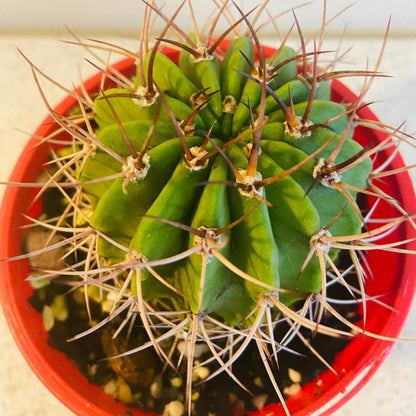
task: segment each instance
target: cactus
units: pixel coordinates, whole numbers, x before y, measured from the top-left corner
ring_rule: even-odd
[[[138,54],[100,43],[95,44],[137,58],[137,72],[131,79],[110,68],[101,71],[113,84],[92,97],[74,93],[80,103],[71,115],[50,114],[71,139],[71,145],[60,146],[52,156],[55,167],[41,193],[58,184],[63,199],[58,216],[39,222],[66,239],[40,251],[66,246],[73,263],[53,272],[84,289],[87,310],[93,300],[111,293],[113,301],[108,317],[72,339],[84,337],[119,316],[124,316],[118,332],[140,318],[148,339],[113,356],[116,360],[152,347],[166,364],[173,367],[171,347],[180,336],[185,340],[184,368],[186,412],[192,415],[193,372],[199,366],[195,349],[204,343],[208,362],[217,363],[209,379],[222,372],[242,386],[231,367],[248,345],[255,344],[279,400],[289,414],[273,371],[279,350],[288,341],[275,339],[274,330],[281,320],[327,335],[351,335],[350,330],[376,337],[338,315],[326,298],[327,285],[336,280],[365,305],[364,273],[355,249],[369,248],[366,238],[380,236],[402,223],[413,220],[374,185],[373,157],[400,132],[391,130],[386,141],[364,148],[353,139],[354,127],[361,122],[358,115],[364,95],[378,71],[322,71],[318,59],[327,52],[316,46],[308,53],[298,24],[302,50],[297,52],[282,41],[273,53],[265,53],[259,40],[252,12],[245,13],[237,6],[223,6],[213,20],[211,31],[224,8],[235,11],[235,21],[216,41],[199,33],[185,34],[174,21],[183,4],[170,19],[153,4],[146,4],[145,33],[153,12],[166,26],[151,48],[143,40]],[[367,193],[384,200],[400,213],[395,220],[370,230],[356,196]],[[331,101],[331,80],[348,76],[368,77],[360,97],[347,105]],[[358,290],[345,281],[339,252],[347,252],[357,280]],[[347,329],[330,328],[320,321],[327,310],[338,318]],[[177,63],[166,57],[164,45],[171,45],[179,51]],[[169,29],[175,30],[179,40],[166,37]],[[50,270],[32,280],[50,278]],[[223,39],[237,33],[228,43]]]

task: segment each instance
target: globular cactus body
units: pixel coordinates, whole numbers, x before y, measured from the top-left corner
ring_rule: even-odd
[[[241,36],[230,43],[221,62],[214,53],[197,59],[185,50],[181,52],[178,65],[159,52],[149,52],[144,61],[144,80],[150,71],[158,93],[145,99],[128,90],[110,89],[96,100],[97,138],[103,145],[81,166],[80,182],[109,177],[124,171],[126,176],[83,186],[91,204],[91,225],[109,238],[101,238],[100,254],[112,263],[125,261],[125,253],[114,245],[111,240],[128,247],[146,262],[170,258],[198,246],[193,254],[154,268],[164,280],[158,279],[144,267],[140,268],[140,290],[145,300],[164,299],[183,310],[211,314],[231,324],[244,323],[244,317],[254,308],[262,294],[271,293],[289,306],[295,300],[321,291],[323,267],[316,257],[308,258],[312,237],[323,229],[332,235],[348,235],[360,233],[361,220],[348,197],[317,175],[317,160],[324,160],[339,146],[334,165],[355,157],[363,149],[351,138],[345,106],[330,101],[328,82],[319,83],[311,98],[311,88],[298,77],[294,51],[286,46],[273,58],[273,79],[268,84],[286,105],[293,107],[293,119],[300,120],[308,109],[307,127],[301,132],[291,131],[287,116],[271,93],[262,101],[262,77],[259,83],[248,75],[256,65],[254,40]],[[372,165],[368,158],[342,173],[342,180],[353,187],[364,188]],[[130,172],[113,154],[121,158],[131,158]],[[264,124],[256,129],[254,118],[263,113]],[[139,83],[142,78],[138,67],[137,85],[141,92],[147,88]],[[298,164],[298,168],[289,175],[283,173]],[[355,191],[346,190],[350,198],[355,201]],[[194,102],[198,93],[203,105]],[[131,282],[137,292],[135,277]],[[141,152],[147,139],[147,148]]]

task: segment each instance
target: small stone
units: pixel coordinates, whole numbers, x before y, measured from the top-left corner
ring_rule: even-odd
[[[293,383],[300,383],[302,378],[301,373],[291,368],[289,368],[288,371],[288,375],[290,379]]]
[[[165,406],[162,416],[182,416],[185,410],[184,404],[179,401],[172,401]]]
[[[103,386],[103,388],[104,392],[114,398],[118,397],[117,396],[117,392],[118,388],[117,384],[115,380],[111,380]]]
[[[46,286],[50,285],[50,280],[47,278],[40,278],[38,277],[36,272],[33,272],[28,278],[27,280],[29,281],[33,289],[38,290]]]
[[[134,398],[131,390],[128,384],[124,382],[124,380],[120,378],[118,380],[118,400],[122,401],[124,403],[129,404],[133,403]]]
[[[193,380],[195,381],[199,380],[203,380],[207,378],[210,374],[210,372],[208,368],[206,367],[198,367],[193,370]]]
[[[265,405],[268,398],[268,394],[265,393],[257,396],[256,396],[252,399],[252,403],[257,409],[258,410],[262,409]]]
[[[182,386],[183,382],[182,378],[180,377],[175,377],[171,379],[170,382],[172,386],[173,387],[178,388]]]
[[[154,367],[148,367],[154,365],[153,354],[148,348],[135,354],[114,358],[108,361],[109,364],[114,372],[121,377],[130,385],[140,387],[149,387],[154,380]],[[128,340],[124,337],[114,337],[112,328],[104,327],[101,332],[100,337],[101,344],[104,352],[107,357],[114,357],[128,350]],[[137,336],[134,340],[137,346],[140,342],[140,336]]]
[[[59,270],[66,267],[65,260],[66,250],[64,246],[52,249],[48,248],[60,243],[64,238],[58,234],[54,233],[49,230],[37,227],[32,229],[25,234],[24,247],[24,252],[29,253],[45,250],[39,254],[33,255],[28,258],[31,268],[35,270]]]
[[[109,292],[106,298],[106,299],[101,302],[101,304],[103,312],[105,312],[109,313],[112,311],[113,307],[118,295],[115,293]]]
[[[103,300],[103,290],[98,287],[94,285],[91,285],[87,287],[88,297],[98,303],[101,303]],[[78,291],[75,293],[79,293],[81,295],[77,301],[82,304],[85,303],[85,290],[83,287],[82,291]]]
[[[42,317],[43,323],[45,328],[47,332],[51,331],[54,326],[55,320],[54,315],[52,310],[49,306],[45,305],[42,312]]]
[[[262,379],[260,378],[262,377],[255,377],[253,381],[255,386],[259,387],[260,388],[264,388],[264,384]]]
[[[89,376],[93,376],[97,373],[98,369],[98,365],[96,364],[92,364],[87,367],[87,372]]]
[[[200,343],[202,344],[196,344],[194,348],[193,354],[194,358],[195,359],[200,357],[209,350],[208,346],[205,344]],[[182,354],[182,353],[187,357],[188,352],[187,351],[185,347],[186,343],[184,341],[180,341],[177,346],[177,350]]]
[[[301,389],[301,385],[297,383],[293,383],[291,386],[287,387],[283,390],[284,394],[288,396],[294,395],[300,392]]]
[[[55,318],[57,320],[62,322],[67,320],[69,315],[69,314],[65,297],[61,295],[62,296],[56,296],[53,301],[51,305],[51,309]]]
[[[150,386],[150,392],[152,396],[153,397],[157,399],[162,397],[163,392],[162,377],[160,374],[154,378],[154,380]]]

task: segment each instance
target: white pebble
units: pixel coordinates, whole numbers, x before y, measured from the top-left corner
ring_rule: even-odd
[[[42,318],[45,329],[49,332],[54,326],[55,320],[54,315],[52,310],[49,306],[45,305],[42,312]]]
[[[185,408],[183,404],[179,401],[172,401],[165,406],[162,416],[182,416],[184,412]]]
[[[208,368],[206,367],[198,367],[193,370],[193,380],[203,380],[207,378],[210,374],[210,372]]]
[[[268,397],[268,394],[264,393],[266,394],[263,394],[256,396],[252,399],[252,403],[258,410],[262,409],[265,405]]]
[[[49,285],[50,284],[50,280],[47,278],[37,278],[38,274],[36,272],[32,272],[32,273],[27,279],[31,285],[35,290],[37,290]]]
[[[291,368],[289,368],[288,371],[288,375],[290,379],[293,383],[300,383],[302,378],[301,373]]]
[[[117,392],[118,388],[117,384],[115,380],[112,380],[103,386],[103,388],[104,392],[109,395],[115,398],[117,396]]]
[[[163,391],[162,378],[161,374],[160,374],[155,377],[153,382],[150,387],[150,392],[152,396],[153,397],[157,399],[161,397],[162,397]]]
[[[93,376],[97,373],[98,367],[98,365],[97,364],[93,364],[88,366],[88,370],[87,371],[88,375]]]
[[[295,383],[290,386],[285,388],[284,389],[283,391],[285,395],[289,396],[294,395],[300,392],[301,389],[301,385],[297,383]]]
[[[175,377],[171,379],[170,382],[173,388],[174,387],[181,387],[183,383],[183,381],[181,377]]]
[[[62,296],[56,296],[51,305],[51,309],[55,318],[59,321],[66,321],[68,318],[69,314],[67,306],[65,297],[61,295]]]
[[[201,344],[195,344],[194,348],[193,353],[194,358],[198,358],[200,357],[209,350],[208,346],[204,344],[200,343]],[[182,354],[183,353],[186,357],[188,356],[188,352],[186,348],[185,349],[186,343],[182,341],[178,343],[177,348],[178,352]]]

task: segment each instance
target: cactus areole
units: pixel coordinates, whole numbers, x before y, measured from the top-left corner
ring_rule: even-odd
[[[209,365],[208,381],[225,372],[243,390],[249,390],[232,371],[235,363],[248,346],[254,344],[276,395],[267,402],[282,402],[277,414],[291,414],[290,402],[276,381],[279,351],[288,347],[292,338],[299,337],[306,346],[310,342],[297,331],[299,327],[324,335],[350,338],[352,333],[365,334],[375,342],[394,340],[397,329],[381,336],[345,319],[337,310],[337,302],[327,296],[328,286],[339,284],[352,302],[359,303],[365,320],[369,308],[363,282],[370,271],[371,258],[360,264],[362,251],[374,247],[371,238],[382,238],[413,220],[375,184],[376,156],[385,152],[393,138],[386,134],[361,146],[355,139],[366,127],[356,127],[366,110],[360,95],[333,99],[332,81],[340,76],[363,75],[372,80],[377,71],[322,71],[317,63],[322,50],[297,53],[283,42],[277,50],[262,48],[246,15],[242,16],[248,32],[231,40],[203,43],[199,36],[181,34],[183,42],[164,39],[164,32],[150,50],[142,50],[134,68],[131,59],[104,71],[102,89],[76,90],[70,112],[51,111],[57,130],[63,130],[54,148],[46,183],[39,196],[52,188],[60,194],[59,214],[44,213],[33,223],[60,237],[28,256],[64,248],[64,262],[55,270],[44,268],[31,276],[33,282],[61,279],[83,294],[90,327],[71,338],[75,342],[112,322],[118,322],[113,338],[134,332],[136,322],[147,337],[139,344],[111,354],[111,361],[153,348],[166,367],[175,368],[184,379],[183,412],[195,414],[196,371]],[[366,192],[387,210],[390,221],[367,221],[373,214],[371,206],[357,204],[357,196]],[[96,301],[109,315],[98,323],[90,306]],[[275,329],[284,321],[290,328],[281,339],[276,339]],[[331,328],[324,317],[330,314],[342,324]],[[178,50],[162,48],[162,43],[173,43]],[[395,243],[387,243],[379,248],[388,252]],[[385,314],[389,309],[376,304]],[[350,260],[340,262],[341,254]],[[409,303],[413,289],[406,294]],[[202,344],[204,353],[196,352]],[[305,413],[310,408],[302,402]],[[182,351],[175,349],[182,342]]]

